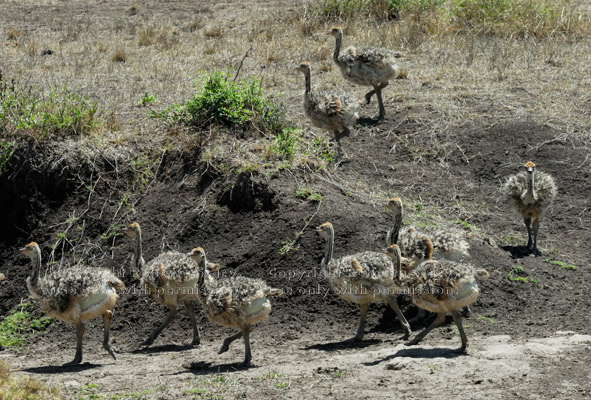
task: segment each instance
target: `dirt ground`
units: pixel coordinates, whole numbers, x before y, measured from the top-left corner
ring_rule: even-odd
[[[60,387],[65,398],[134,398],[157,399],[198,398],[435,398],[443,395],[467,398],[589,398],[591,394],[591,313],[591,264],[587,245],[591,240],[589,150],[585,141],[572,135],[567,137],[555,125],[516,113],[502,118],[495,117],[506,104],[469,97],[461,102],[474,119],[452,130],[438,128],[438,113],[395,96],[396,90],[418,85],[412,80],[384,90],[388,117],[382,122],[368,117],[378,112],[375,103],[362,109],[365,116],[342,142],[348,160],[314,174],[278,172],[271,175],[211,173],[195,154],[172,149],[162,154],[153,180],[131,210],[123,210],[110,191],[114,184],[133,178],[123,165],[115,169],[107,167],[118,155],[101,154],[97,163],[70,147],[45,150],[40,159],[62,152],[66,177],[46,176],[27,164],[12,177],[2,177],[0,188],[13,191],[25,209],[14,202],[13,213],[34,213],[1,233],[0,269],[8,278],[0,283],[0,311],[3,315],[27,296],[25,281],[30,265],[15,250],[32,239],[40,243],[47,256],[51,239],[71,214],[83,212],[86,238],[97,238],[112,223],[140,222],[143,228],[145,258],[150,259],[164,248],[187,250],[201,244],[211,260],[226,266],[222,273],[262,278],[287,294],[274,300],[270,318],[257,326],[251,336],[254,366],[248,370],[237,367],[244,355],[242,341],[235,341],[229,352],[217,356],[217,350],[230,331],[212,325],[198,309],[203,343],[190,349],[190,324],[184,312],[147,350],[138,345],[165,316],[165,309],[133,292],[138,283],[128,270],[132,247],[123,235],[114,237],[108,257],[101,258],[102,266],[121,272],[128,289],[119,302],[111,329],[119,360],[113,361],[101,347],[102,331],[98,320],[88,323],[84,341],[84,363],[76,367],[60,367],[74,356],[74,328],[57,321],[22,350],[2,349],[0,357],[20,373]],[[439,225],[465,230],[471,249],[471,263],[490,272],[490,279],[480,282],[481,294],[464,323],[470,344],[466,355],[453,353],[461,340],[452,322],[437,328],[418,346],[404,347],[401,329],[392,311],[383,305],[371,306],[363,343],[351,343],[359,318],[358,308],[337,298],[317,276],[325,245],[313,228],[326,220],[336,226],[335,257],[367,249],[382,251],[390,221],[382,205],[392,195],[400,195],[407,203],[407,220],[420,224],[429,213]],[[555,176],[560,192],[540,228],[541,257],[527,256],[523,247],[527,237],[521,219],[503,201],[499,189],[505,177],[518,171],[526,160],[534,160],[540,169]],[[66,180],[82,175],[88,180],[93,170],[101,175],[91,195],[73,190]],[[323,195],[321,203],[304,201],[294,193],[303,186]],[[517,89],[511,93],[511,105],[532,102],[531,93]],[[527,282],[506,279],[510,271],[522,265]],[[417,310],[404,299],[402,308],[409,319]],[[553,260],[576,265],[578,269],[561,269]],[[295,238],[295,248],[286,253],[279,250]],[[438,91],[436,86],[425,85],[423,91]],[[214,8],[213,15],[227,15]],[[17,185],[19,177],[28,183]]]

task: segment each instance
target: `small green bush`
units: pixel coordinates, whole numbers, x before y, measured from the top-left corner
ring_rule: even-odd
[[[291,127],[289,128],[285,128],[275,137],[274,142],[272,148],[273,152],[286,159],[290,160],[295,156],[297,149],[297,145],[299,141],[299,137],[300,133],[299,129]]]
[[[194,128],[202,129],[212,126],[221,126],[229,128],[255,129],[263,133],[280,134],[285,126],[285,112],[283,107],[264,93],[261,84],[261,80],[255,78],[237,83],[231,80],[229,72],[216,71],[212,72],[204,72],[198,83],[196,94],[184,104],[170,106],[161,113],[152,113],[151,116],[170,120]]]
[[[64,136],[76,136],[87,134],[95,125],[95,116],[97,109],[97,104],[84,97],[78,95],[65,88],[52,88],[47,95],[39,93],[33,88],[25,90],[6,83],[0,74],[0,136],[12,136],[27,135],[37,139],[41,139]]]

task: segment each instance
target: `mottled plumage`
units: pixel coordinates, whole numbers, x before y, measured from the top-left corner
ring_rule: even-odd
[[[75,265],[56,271],[44,276],[40,276],[41,262],[41,252],[37,243],[33,242],[21,249],[21,253],[28,256],[34,264],[26,283],[30,294],[39,300],[40,307],[48,316],[76,325],[77,345],[75,359],[67,364],[76,364],[82,362],[82,338],[84,331],[83,322],[103,315],[104,331],[104,339],[103,346],[115,360],[116,359],[115,350],[109,343],[110,318],[119,298],[117,291],[122,291],[125,287],[122,281],[115,276],[112,272],[106,269]]]
[[[543,172],[536,171],[534,163],[530,161],[525,164],[526,171],[510,176],[505,183],[502,190],[506,198],[523,217],[528,233],[528,239],[527,248],[536,256],[541,254],[537,248],[537,239],[539,224],[548,206],[551,205],[558,192],[555,182],[552,176]]]
[[[414,266],[423,261],[432,258],[434,247],[430,238],[422,233],[418,232],[414,227],[410,226],[402,227],[403,213],[403,206],[400,197],[392,197],[385,206],[392,212],[393,222],[392,229],[387,232],[387,237],[386,241],[388,247],[392,244],[398,244],[402,254],[409,261],[410,266]]]
[[[70,307],[74,296],[82,305],[89,299],[97,295],[107,295],[118,290],[120,291],[124,289],[124,284],[109,270],[98,268],[75,266],[70,266],[39,278],[37,286],[33,288],[32,295],[39,299],[39,303],[42,310],[52,317],[63,320],[67,322],[73,322],[59,317]],[[88,310],[80,309],[83,314]]]
[[[333,55],[333,60],[339,67],[344,78],[358,85],[369,86],[373,86],[373,90],[364,95],[369,105],[372,96],[376,93],[378,99],[380,111],[379,118],[385,117],[385,110],[382,99],[381,90],[387,86],[390,80],[397,77],[399,69],[396,59],[400,56],[400,53],[386,49],[374,47],[364,48],[349,47],[340,55],[343,32],[341,26],[334,26],[327,33],[335,36],[335,49]]]
[[[176,251],[167,251],[157,256],[145,264],[142,254],[141,235],[141,229],[137,221],[129,224],[124,233],[134,240],[134,255],[132,265],[140,272],[142,288],[158,303],[167,305],[169,309],[169,314],[161,325],[153,330],[149,338],[144,341],[141,345],[151,345],[159,335],[177,315],[177,309],[181,304],[185,305],[193,331],[193,338],[191,345],[200,344],[200,334],[193,307],[192,300],[197,298],[197,285],[200,273],[198,265],[184,254]],[[215,270],[220,269],[218,264],[209,264],[208,268]]]
[[[445,259],[453,261],[460,261],[465,258],[469,257],[469,251],[470,247],[468,242],[464,239],[464,233],[456,230],[446,229],[447,230],[438,229],[427,231],[433,245],[433,258],[438,259]]]
[[[474,302],[479,294],[479,289],[475,277],[486,279],[490,275],[483,269],[475,270],[472,265],[465,263],[459,263],[448,260],[426,260],[407,274],[400,275],[400,264],[401,254],[398,246],[394,244],[387,248],[386,253],[392,260],[395,270],[395,275],[400,277],[395,280],[411,297],[414,304],[421,308],[438,314],[436,320],[428,327],[411,341],[407,345],[417,344],[433,329],[445,321],[445,313],[451,313],[458,328],[462,339],[462,347],[457,351],[464,351],[467,346],[467,340],[461,322],[461,318],[458,311]]]
[[[321,263],[321,272],[328,280],[335,294],[347,301],[359,304],[361,309],[361,318],[355,338],[358,342],[363,339],[366,316],[370,303],[387,302],[396,313],[405,331],[405,338],[411,333],[410,327],[398,306],[396,296],[399,291],[397,286],[392,284],[394,271],[391,260],[382,253],[366,251],[336,259],[332,258],[334,243],[334,228],[330,222],[325,222],[317,228],[317,232],[326,240],[325,256]]]
[[[304,109],[306,114],[314,125],[322,129],[333,131],[336,138],[349,132],[349,126],[353,125],[359,117],[357,111],[359,104],[358,100],[350,96],[338,93],[318,92],[312,89],[311,84],[311,68],[309,62],[301,62],[297,70],[304,73],[305,77]]]
[[[163,291],[157,289],[164,288],[180,288],[195,289],[199,274],[198,265],[186,257],[186,254],[176,251],[165,251],[144,265],[142,272],[142,284],[149,288],[155,300],[164,304],[165,300],[160,295]],[[188,293],[192,298],[196,298],[195,290],[191,290],[192,293]],[[182,300],[179,296],[175,302]]]
[[[393,226],[387,235],[387,245],[396,244],[399,246],[403,257],[411,258],[416,263],[432,258],[459,261],[469,256],[469,245],[462,233],[455,230],[447,230],[440,229],[430,230],[425,234],[419,232],[413,227],[402,227],[403,213],[403,207],[401,199],[398,197],[389,198],[386,208],[392,212],[393,222]]]
[[[207,263],[204,248],[198,247],[186,255],[193,260],[200,266],[200,277],[198,287],[199,298],[206,316],[215,323],[222,326],[239,329],[240,332],[225,339],[219,353],[224,353],[229,349],[229,345],[238,338],[243,337],[245,344],[245,358],[242,366],[250,366],[251,356],[249,336],[253,329],[253,325],[267,318],[271,311],[270,297],[283,295],[281,290],[269,287],[264,280],[237,276],[217,280],[211,277],[206,267]]]

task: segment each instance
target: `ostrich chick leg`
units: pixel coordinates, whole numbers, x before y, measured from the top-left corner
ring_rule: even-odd
[[[361,316],[357,332],[353,340],[358,342],[362,340],[364,335],[364,331],[366,319],[369,307],[369,303],[361,303],[360,306],[361,312]]]
[[[411,332],[412,333],[409,322],[406,319],[398,306],[396,298],[389,298],[388,303],[392,309],[393,309],[397,316],[405,332],[404,336],[401,338],[406,339],[410,336]]]
[[[531,220],[531,218],[524,217],[524,222],[526,226],[528,235],[527,249],[531,251],[532,249],[533,244]]]
[[[80,321],[77,321],[75,325],[76,329],[76,351],[74,360],[63,365],[68,366],[75,365],[81,363],[82,359],[82,341],[85,330],[84,324]]]
[[[199,330],[196,319],[194,309],[192,302],[189,300],[184,303],[190,320],[193,331],[193,339],[191,343],[192,346],[201,344],[200,343],[200,335]]]
[[[370,104],[371,98],[376,92],[375,89],[373,89],[365,95],[366,103],[366,104]],[[382,83],[379,87],[380,87],[380,89],[386,88],[384,87],[388,86],[389,82],[384,82],[386,83]]]
[[[465,333],[463,327],[460,315],[457,311],[453,311],[452,314],[454,321],[457,326],[460,333],[462,343],[461,347],[454,351],[460,353],[464,352],[468,345],[467,338]]]
[[[536,256],[540,256],[542,255],[540,251],[538,250],[537,245],[537,241],[539,226],[540,222],[538,217],[533,222],[533,245],[531,250],[534,255]]]
[[[416,334],[415,338],[405,344],[406,346],[415,345],[419,343],[430,331],[439,326],[445,321],[445,314],[443,313],[438,313],[436,318],[430,325],[417,335]]]
[[[249,336],[251,329],[248,325],[246,325],[242,327],[242,335],[244,339],[245,347],[245,358],[243,364],[242,362],[242,366],[247,367],[249,367],[251,363],[251,352]]]
[[[103,314],[104,333],[103,348],[108,351],[109,354],[116,360],[115,348],[110,344],[110,324],[111,320],[112,312],[108,310],[105,314]]]
[[[229,347],[232,342],[238,339],[243,336],[243,335],[242,331],[239,332],[225,339],[222,346],[218,352],[218,354],[221,354],[229,350]]]
[[[169,325],[171,321],[175,319],[177,315],[176,307],[172,306],[169,306],[169,314],[160,326],[153,331],[148,339],[141,343],[141,345],[146,346],[151,345],[164,329]]]

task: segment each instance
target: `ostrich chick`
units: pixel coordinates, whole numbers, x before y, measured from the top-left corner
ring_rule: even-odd
[[[359,304],[361,312],[360,322],[354,340],[360,342],[363,338],[366,318],[370,303],[387,302],[395,312],[405,332],[404,339],[411,335],[411,329],[409,324],[399,308],[396,298],[400,291],[395,285],[391,285],[394,273],[391,261],[383,253],[366,251],[337,259],[333,259],[334,235],[334,228],[330,222],[326,222],[317,227],[317,231],[326,241],[325,255],[321,262],[321,274],[328,279],[332,289],[338,296],[347,301]]]
[[[388,85],[390,80],[396,78],[399,73],[399,68],[396,62],[396,58],[401,54],[388,49],[374,47],[364,48],[349,47],[340,55],[340,51],[342,43],[343,31],[340,26],[335,26],[326,32],[335,37],[335,49],[333,55],[333,59],[340,69],[344,78],[355,84],[365,86],[371,86],[374,88],[364,96],[368,105],[372,96],[376,94],[379,105],[379,119],[385,118],[385,109],[382,98],[382,90]]]
[[[122,291],[125,287],[122,281],[117,278],[112,272],[106,269],[74,266],[40,277],[41,261],[41,252],[37,243],[31,242],[21,249],[21,253],[29,257],[33,264],[30,275],[26,281],[27,287],[31,295],[39,300],[40,307],[49,317],[58,319],[65,322],[74,324],[76,329],[76,352],[74,360],[64,365],[74,365],[82,362],[82,340],[85,329],[84,322],[99,316],[103,316],[104,333],[103,348],[116,360],[115,348],[110,344],[109,336],[111,316],[119,298],[117,291]]]
[[[145,263],[142,254],[142,234],[140,226],[137,222],[131,222],[123,232],[134,241],[134,255],[132,260],[133,268],[139,272],[142,286],[156,302],[167,305],[169,312],[163,323],[152,331],[148,339],[142,342],[142,346],[150,346],[162,332],[176,317],[179,306],[183,303],[189,317],[193,332],[192,346],[200,344],[200,335],[192,300],[197,298],[197,284],[199,277],[199,269],[197,264],[190,259],[183,253],[176,251],[169,251],[162,253],[147,263]],[[211,264],[207,266],[213,271],[219,270],[219,265]]]
[[[519,173],[508,178],[503,187],[505,197],[523,217],[527,229],[528,235],[527,249],[536,256],[540,256],[541,254],[537,247],[537,240],[540,221],[549,205],[551,205],[557,194],[557,188],[554,180],[552,176],[546,173],[535,170],[535,164],[529,160],[524,166],[526,170]]]
[[[221,326],[239,329],[241,331],[225,339],[221,348],[219,354],[226,352],[232,342],[240,337],[244,337],[245,349],[245,358],[241,366],[249,367],[251,363],[251,353],[249,335],[253,329],[253,325],[267,318],[271,311],[270,297],[282,295],[282,291],[268,286],[264,280],[235,276],[218,280],[211,278],[207,267],[206,255],[203,248],[197,247],[186,255],[199,265],[200,271],[198,286],[198,297],[208,318],[213,322]]]
[[[402,227],[403,213],[403,209],[402,200],[398,197],[394,197],[389,199],[385,207],[392,212],[393,224],[392,228],[387,234],[387,245],[398,244],[401,250],[403,257],[412,257],[416,263],[432,257],[438,259],[447,259],[453,261],[459,261],[469,256],[469,245],[462,233],[455,230],[444,229],[439,229],[430,231],[425,235],[418,233],[414,227]]]
[[[470,264],[458,263],[447,260],[428,260],[422,263],[405,276],[400,273],[400,264],[401,256],[399,247],[395,243],[386,249],[386,255],[392,259],[395,270],[396,283],[407,289],[411,296],[413,303],[419,307],[431,312],[437,313],[437,318],[425,329],[405,345],[413,345],[419,343],[431,330],[444,323],[446,313],[451,313],[460,333],[462,344],[456,351],[463,352],[468,345],[466,337],[458,310],[473,303],[479,294],[479,289],[475,277],[489,278],[488,272],[483,269],[475,270]]]
[[[304,61],[296,69],[305,75],[304,111],[314,125],[322,129],[333,131],[337,142],[343,136],[348,135],[350,131],[348,127],[354,124],[359,117],[357,112],[359,101],[347,95],[324,92],[316,92],[311,86],[311,68],[309,63]]]

